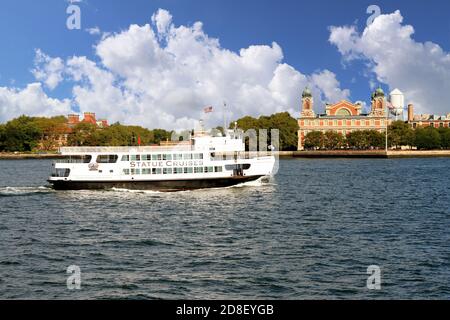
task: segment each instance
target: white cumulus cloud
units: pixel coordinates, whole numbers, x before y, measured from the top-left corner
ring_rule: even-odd
[[[323,94],[323,99],[329,100],[327,102],[334,103],[341,100],[348,99],[350,95],[350,91],[347,89],[343,89],[345,90],[340,89],[340,83],[337,79],[335,74],[329,70],[325,70],[318,73],[314,73],[311,77],[311,81]]]
[[[192,127],[199,117],[203,106],[212,105],[220,112],[212,113],[210,121],[216,124],[221,123],[221,105],[226,101],[234,119],[247,114],[255,116],[277,112],[288,111],[295,115],[299,112],[301,91],[307,85],[311,86],[319,101],[348,98],[351,93],[347,90],[341,90],[335,74],[327,70],[311,75],[305,75],[283,62],[283,53],[281,48],[276,42],[269,45],[255,45],[241,49],[238,53],[222,48],[218,39],[212,38],[205,33],[201,22],[197,22],[190,26],[174,26],[170,12],[160,9],[152,17],[153,25],[131,25],[128,30],[110,36],[100,41],[96,48],[96,52],[102,63],[102,67],[121,79],[120,86],[125,103],[135,112],[128,112],[122,121],[137,123],[148,126],[162,126],[166,127],[183,126]]]
[[[152,17],[152,21],[154,25],[156,25],[157,30],[160,35],[164,35],[168,32],[172,22],[172,16],[168,11],[163,9],[159,9]]]
[[[299,114],[302,89],[307,85],[311,88],[316,99],[316,110],[320,109],[323,102],[347,99],[350,95],[350,91],[341,89],[335,74],[328,70],[320,70],[312,74],[305,74],[284,62],[283,50],[276,42],[265,45],[253,45],[235,52],[222,47],[218,39],[210,37],[205,33],[202,22],[196,22],[189,26],[176,26],[169,11],[160,9],[151,18],[152,23],[141,25],[131,24],[128,29],[113,34],[104,34],[95,47],[96,61],[83,57],[51,58],[40,50],[36,51],[36,65],[33,72],[37,80],[42,82],[50,89],[54,89],[63,80],[73,84],[71,102],[82,111],[96,112],[99,117],[128,124],[137,124],[152,128],[158,127],[173,129],[193,128],[202,114],[203,107],[213,105],[215,112],[208,114],[207,125],[222,125],[222,104],[227,103],[228,117],[234,119],[246,115],[256,116],[278,112],[289,111],[294,117]],[[0,114],[0,121],[22,112],[16,105],[9,103],[12,108],[8,114]],[[65,101],[53,100],[65,106],[70,104]],[[39,111],[37,106],[33,114]]]
[[[36,80],[44,82],[48,88],[52,90],[56,88],[63,79],[64,63],[63,59],[59,58],[52,58],[44,53],[39,49],[37,48],[35,58],[35,67],[32,71],[33,75],[35,76]]]
[[[64,115],[71,112],[71,103],[69,99],[59,100],[48,97],[44,91],[43,91],[41,83],[30,83],[26,88],[22,89],[0,87],[0,119],[5,120],[13,118],[23,114],[31,116],[47,116]]]
[[[418,42],[413,39],[414,29],[411,25],[404,24],[400,10],[393,13],[381,15],[377,17],[371,25],[365,28],[363,32],[359,33],[355,26],[349,26],[331,27],[329,41],[335,45],[346,61],[351,61],[355,59],[366,61],[370,70],[376,77],[379,82],[386,83],[392,89],[397,87],[404,92],[407,103],[414,103],[418,111],[430,113],[447,114],[450,110],[450,90],[448,90],[450,82],[450,54],[446,52],[437,44],[430,42]]]

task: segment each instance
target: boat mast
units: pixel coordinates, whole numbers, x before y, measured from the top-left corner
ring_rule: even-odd
[[[227,105],[225,101],[224,100],[223,107],[223,122],[224,120],[223,126],[224,124],[223,131],[225,136],[229,135],[227,133],[227,126],[226,111],[226,107]]]

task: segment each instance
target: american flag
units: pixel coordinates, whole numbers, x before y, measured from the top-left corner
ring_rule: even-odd
[[[213,107],[212,106],[208,106],[204,108],[204,113],[209,113],[213,112]]]

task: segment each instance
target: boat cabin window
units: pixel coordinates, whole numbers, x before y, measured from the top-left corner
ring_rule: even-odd
[[[173,156],[173,160],[182,160],[183,158],[183,154],[174,154]]]
[[[141,155],[141,160],[144,161],[150,161],[151,159],[151,155],[147,154],[148,155]]]
[[[204,170],[205,173],[210,173],[214,172],[214,167],[205,167]]]
[[[203,167],[195,167],[194,169],[194,173],[203,173]]]
[[[196,160],[203,159],[203,154],[199,153],[201,154],[194,154],[194,159]]]
[[[69,177],[70,173],[70,169],[57,168],[54,172],[53,171],[52,177]]]
[[[172,160],[172,155],[170,154],[163,154],[163,160]]]
[[[118,159],[118,155],[99,155],[97,158],[97,163],[116,163]]]
[[[162,155],[160,154],[154,154],[153,153],[152,158],[153,161],[158,160],[162,160]]]
[[[130,161],[130,156],[128,155],[123,155],[121,159],[121,161]]]
[[[208,166],[204,167],[187,167],[165,168],[140,168],[142,169],[134,168],[129,168],[123,169],[123,175],[136,175],[143,174],[141,175],[160,174],[165,174],[163,175],[172,174],[183,174],[202,173],[206,173],[223,172],[224,168],[221,166]],[[243,165],[230,165],[226,166],[226,170],[238,170],[238,169],[242,171],[249,168],[250,166],[248,163]]]
[[[247,170],[252,166],[249,164],[235,164],[233,165],[225,165],[225,169],[228,171],[240,169]]]
[[[76,156],[68,156],[61,160],[56,162],[63,163],[90,163],[92,158],[92,156],[90,155],[82,155],[78,156],[74,155]]]
[[[140,161],[140,155],[131,155],[130,159],[132,160],[130,161]]]
[[[183,168],[174,168],[174,169],[173,173],[176,174],[182,174],[183,172]]]
[[[187,160],[191,160],[192,158],[192,154],[191,153],[188,153],[184,154],[184,159]]]
[[[152,168],[152,174],[161,174],[162,173],[162,169],[160,168]]]

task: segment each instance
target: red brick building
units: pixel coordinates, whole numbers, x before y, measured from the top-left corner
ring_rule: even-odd
[[[83,115],[83,120],[80,121],[80,115],[76,114],[70,114],[67,116],[68,120],[66,126],[62,130],[62,132],[59,132],[55,140],[56,147],[66,146],[67,144],[69,135],[72,133],[73,129],[77,124],[82,123],[90,123],[97,126],[99,128],[105,128],[109,126],[108,121],[104,119],[98,120],[96,118],[96,113],[86,112]]]
[[[420,114],[414,115],[414,108],[412,104],[408,104],[408,124],[413,128],[423,127],[427,127],[432,126],[436,128],[445,127],[450,127],[450,113],[446,115],[440,115]]]
[[[362,105],[359,103],[353,103],[343,100],[334,104],[326,104],[325,113],[317,115],[314,111],[314,100],[310,90],[307,87],[302,94],[302,106],[301,115],[298,121],[299,126],[298,137],[298,150],[303,150],[305,137],[309,132],[316,131],[335,131],[345,136],[349,133],[356,130],[376,130],[380,132],[385,132],[386,126],[390,124],[390,120],[387,118],[386,109],[386,98],[383,89],[379,88],[371,95],[371,112],[367,114],[362,113]]]
[[[90,123],[95,125],[100,128],[105,128],[109,126],[108,121],[104,119],[98,120],[96,118],[96,114],[91,112],[85,112],[83,115],[83,120],[80,121],[80,116],[77,114],[69,114],[68,117],[68,125],[71,129],[72,128],[79,123]]]

